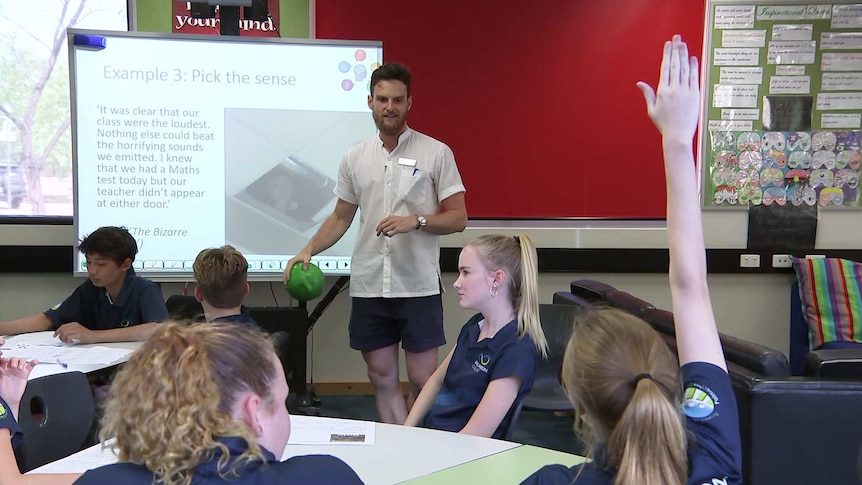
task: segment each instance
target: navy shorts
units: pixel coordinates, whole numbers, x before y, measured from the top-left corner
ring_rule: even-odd
[[[352,298],[352,309],[349,323],[350,347],[365,352],[380,349],[401,342],[404,350],[410,352],[421,352],[435,348],[445,344],[442,301],[441,294],[421,297],[393,298]]]

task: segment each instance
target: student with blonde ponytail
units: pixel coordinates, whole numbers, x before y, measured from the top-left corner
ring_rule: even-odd
[[[736,403],[717,331],[706,279],[705,250],[692,142],[698,121],[700,106],[698,59],[689,56],[686,44],[677,35],[665,44],[657,93],[644,82],[637,83],[644,95],[649,115],[662,134],[667,190],[667,229],[669,241],[671,296],[675,323],[678,362],[656,332],[644,321],[624,311],[606,308],[593,308],[578,316],[563,362],[562,381],[577,412],[579,427],[590,444],[591,462],[570,468],[557,464],[544,467],[525,480],[522,485],[597,484],[631,485],[727,485],[741,483],[741,450]]]
[[[457,291],[461,307],[480,311],[463,326],[456,344],[422,389],[404,425],[426,427],[500,439],[508,424],[508,413],[532,389],[538,356],[546,357],[547,345],[539,319],[537,271],[537,253],[532,240],[523,233],[515,236],[489,235],[474,239],[464,247],[459,258],[459,276],[453,286]]]

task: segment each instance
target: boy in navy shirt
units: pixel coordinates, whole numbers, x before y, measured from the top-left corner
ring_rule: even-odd
[[[12,321],[0,323],[0,334],[15,334],[51,330],[55,331],[54,336],[67,343],[89,343],[145,340],[154,330],[156,323],[166,319],[168,314],[160,288],[154,283],[146,279],[137,277],[132,267],[138,248],[135,239],[124,227],[100,227],[81,241],[77,249],[84,254],[87,262],[88,280],[81,284],[66,300],[45,312]]]
[[[202,250],[196,258],[193,267],[196,285],[194,289],[194,297],[202,306],[206,322],[233,322],[247,325],[253,328],[259,327],[242,303],[249,292],[249,286],[247,280],[248,263],[242,254],[230,245],[226,245],[219,248],[210,248]]]

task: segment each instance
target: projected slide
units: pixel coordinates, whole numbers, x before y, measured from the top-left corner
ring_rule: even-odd
[[[140,247],[135,269],[155,279],[190,278],[194,256],[203,248],[231,243],[249,258],[250,272],[278,279],[287,260],[300,250],[333,210],[338,167],[347,148],[376,133],[367,102],[369,75],[383,59],[379,43],[294,43],[218,37],[180,37],[70,30],[73,121],[76,232],[79,238],[103,225],[121,225],[130,228]],[[314,259],[327,274],[349,274],[355,227],[337,244]],[[85,272],[81,256],[76,254],[76,273]]]

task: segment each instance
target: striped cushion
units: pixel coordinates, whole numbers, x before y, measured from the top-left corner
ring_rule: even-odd
[[[812,349],[816,349],[825,343],[838,341],[849,342],[862,342],[862,276],[862,263],[836,258],[794,258],[793,264],[799,283],[799,291],[802,304],[802,311],[809,328],[809,339]]]

